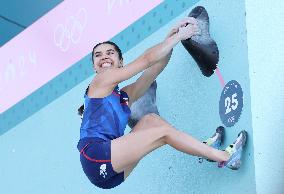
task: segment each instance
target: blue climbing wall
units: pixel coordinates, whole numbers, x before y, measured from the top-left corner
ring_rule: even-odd
[[[273,3],[263,0],[257,1],[247,0],[246,5],[247,18],[248,46],[249,50],[248,55],[250,66],[250,75],[252,107],[252,118],[254,137],[255,167],[257,193],[264,194],[280,194],[284,193],[284,167],[283,163],[284,153],[284,143],[283,139],[284,133],[284,129],[283,125],[284,121],[283,109],[284,105],[284,84],[283,86],[284,62],[283,54],[284,40],[281,38],[284,32],[284,23],[283,16],[284,2],[280,0],[273,1]],[[263,27],[265,25],[265,31]]]
[[[233,142],[240,130],[247,130],[249,135],[241,169],[237,171],[217,168],[216,163],[198,163],[197,158],[178,152],[169,146],[165,146],[151,153],[141,161],[125,183],[109,191],[102,191],[91,184],[83,173],[79,160],[79,154],[76,147],[79,136],[80,117],[76,113],[83,100],[83,92],[93,76],[91,76],[81,82],[22,122],[0,136],[0,152],[2,156],[0,161],[1,187],[1,193],[17,194],[44,193],[56,193],[61,194],[68,193],[138,193],[149,194],[157,193],[170,194],[193,193],[256,193],[251,107],[251,103],[245,11],[245,1],[200,0],[202,1],[171,1],[169,6],[165,1],[145,18],[143,24],[148,31],[141,42],[135,39],[138,28],[132,34],[130,41],[137,42],[131,49],[125,49],[123,45],[124,40],[117,38],[117,42],[122,45],[126,64],[140,55],[144,50],[156,43],[163,40],[171,26],[190,12],[192,8],[198,5],[204,6],[209,13],[211,25],[210,31],[218,45],[220,53],[219,67],[225,81],[237,80],[242,87],[244,95],[244,105],[239,121],[232,127],[226,128],[225,145]],[[207,78],[203,76],[194,61],[180,43],[175,48],[170,62],[158,79],[157,102],[160,114],[164,118],[177,128],[199,139],[203,140],[212,135],[218,125],[222,125],[219,115],[219,99],[223,89],[216,75]],[[82,65],[77,69],[79,75],[81,66],[91,66],[88,56],[80,61]],[[136,77],[120,85],[125,85],[134,81]],[[58,81],[53,87],[62,87]],[[65,73],[64,78],[68,80],[69,73]],[[148,28],[155,25],[160,28]]]

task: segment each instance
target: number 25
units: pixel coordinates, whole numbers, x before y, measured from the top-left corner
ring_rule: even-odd
[[[232,96],[232,101],[230,97],[227,97],[225,100],[225,104],[226,110],[225,114],[227,114],[233,110],[231,109],[236,110],[238,106],[238,100],[236,99],[237,95],[235,92]]]

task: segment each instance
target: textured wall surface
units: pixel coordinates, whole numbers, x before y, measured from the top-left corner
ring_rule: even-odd
[[[91,184],[83,173],[79,160],[79,154],[76,147],[79,136],[80,117],[76,113],[83,100],[83,92],[90,81],[90,77],[9,131],[0,136],[1,167],[0,171],[1,177],[1,193],[17,194],[44,193],[56,193],[60,194],[69,193],[132,193],[151,194],[155,193],[170,194],[197,193],[256,193],[254,158],[254,142],[251,118],[251,101],[249,71],[249,67],[247,51],[247,42],[245,10],[245,1],[226,1],[218,0],[214,1],[202,0],[181,14],[123,55],[126,63],[130,62],[146,49],[164,38],[170,28],[174,23],[188,14],[193,7],[200,5],[205,6],[210,16],[211,28],[211,33],[218,45],[220,53],[219,67],[225,81],[236,80],[241,84],[244,94],[244,105],[242,114],[235,126],[226,129],[225,144],[223,148],[234,141],[239,131],[244,129],[248,131],[249,136],[241,169],[237,171],[217,168],[216,163],[198,163],[197,158],[178,152],[169,146],[165,146],[151,153],[141,161],[125,183],[109,191],[102,191]],[[161,116],[167,120],[177,128],[190,134],[199,139],[203,140],[212,135],[218,125],[222,125],[219,115],[219,100],[222,89],[216,74],[209,78],[203,76],[193,60],[188,54],[181,44],[178,44],[167,67],[157,80],[158,84],[157,95],[157,102]],[[82,65],[91,65],[88,59]],[[121,85],[133,82],[134,78]],[[158,12],[156,17],[164,18]]]
[[[284,106],[284,85],[283,87],[284,61],[283,57],[284,53],[284,39],[282,38],[284,33],[284,25],[283,16],[284,2],[280,0],[273,1],[273,3],[265,0],[256,1],[250,0],[246,0],[247,21],[248,39],[248,52],[250,67],[251,93],[252,103],[252,118],[254,138],[255,164],[257,194],[280,194],[284,193],[284,167],[283,163],[284,153],[284,140],[283,142],[284,130],[283,126],[284,120],[283,108]]]

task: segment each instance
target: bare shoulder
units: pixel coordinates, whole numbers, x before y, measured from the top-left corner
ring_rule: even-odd
[[[115,88],[115,84],[105,84],[102,79],[103,79],[103,75],[96,75],[91,82],[89,86],[89,89],[87,95],[91,98],[102,98],[107,96],[112,93],[114,86]]]

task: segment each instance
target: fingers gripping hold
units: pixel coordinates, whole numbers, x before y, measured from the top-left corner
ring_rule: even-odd
[[[192,17],[187,17],[181,20],[175,25],[174,25],[172,29],[167,37],[169,37],[175,34],[176,35],[177,35],[180,40],[184,40],[189,38],[193,36],[194,35],[198,34],[199,30],[198,25],[198,23],[196,19]]]

